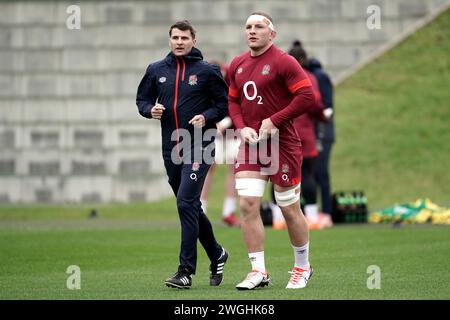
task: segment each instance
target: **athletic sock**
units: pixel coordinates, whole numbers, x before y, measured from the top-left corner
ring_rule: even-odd
[[[319,219],[318,208],[317,204],[306,204],[304,208],[305,214],[309,221],[313,223],[317,223]]]
[[[292,246],[294,250],[294,252],[295,262],[294,267],[298,267],[304,270],[308,270],[309,266],[310,268],[309,261],[309,242],[306,243],[306,244],[300,247]]]
[[[279,206],[271,202],[269,203],[270,209],[271,207],[273,221],[282,222],[286,221]]]
[[[223,212],[222,210],[223,217],[226,217],[236,212],[236,198],[234,197],[227,197],[224,199],[223,208]]]
[[[264,257],[264,251],[260,251],[262,252],[257,252],[249,253],[248,255],[252,266],[252,270],[257,270],[261,272],[266,273]]]

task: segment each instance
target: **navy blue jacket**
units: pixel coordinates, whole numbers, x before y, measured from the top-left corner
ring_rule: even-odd
[[[334,108],[333,99],[333,85],[329,76],[322,68],[321,63],[316,59],[312,58],[308,60],[308,65],[307,69],[314,74],[318,82],[320,92],[324,108]],[[317,138],[323,141],[334,142],[335,138],[334,119],[334,114],[333,117],[328,121],[324,123],[318,123],[318,127]]]
[[[221,120],[228,115],[228,88],[218,66],[207,63],[199,50],[194,47],[189,54],[178,58],[171,51],[164,59],[149,65],[138,87],[136,102],[140,114],[147,118],[152,118],[151,110],[157,101],[165,107],[161,120],[163,154],[165,158],[170,155],[171,150],[176,146],[177,142],[171,140],[172,134],[175,130],[186,129],[190,132],[193,140],[194,126],[188,123],[195,115],[203,114],[207,124],[202,128],[202,132],[211,128],[215,129],[215,123]],[[203,146],[212,143],[208,140],[203,142]]]

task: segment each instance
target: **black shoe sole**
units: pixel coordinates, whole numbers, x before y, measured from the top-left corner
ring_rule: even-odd
[[[165,282],[166,286],[168,287],[180,289],[189,289],[192,287],[190,286],[182,286],[168,282]]]

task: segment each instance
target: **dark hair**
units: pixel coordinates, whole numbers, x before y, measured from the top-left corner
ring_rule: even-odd
[[[172,29],[176,28],[182,31],[186,31],[189,30],[191,34],[193,39],[195,39],[196,32],[194,28],[191,23],[187,20],[182,20],[184,21],[179,21],[175,23],[170,27],[169,32],[169,37],[171,37]]]
[[[292,46],[295,47],[303,47],[303,45],[301,41],[302,40],[297,39],[293,41]]]
[[[295,41],[294,44],[292,48],[288,51],[288,54],[292,56],[304,67],[308,65],[308,58],[306,50],[300,45],[295,45]]]
[[[272,23],[273,25],[274,23],[274,21],[271,16],[266,13],[262,12],[254,12],[250,14],[253,15],[261,15],[269,19]]]

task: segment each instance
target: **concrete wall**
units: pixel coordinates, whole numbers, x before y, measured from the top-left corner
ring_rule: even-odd
[[[160,155],[160,131],[158,122],[141,118],[135,105],[136,88],[148,64],[165,56],[168,51],[168,28],[173,21],[189,18],[198,29],[198,46],[203,52],[206,59],[218,59],[229,62],[233,56],[246,50],[243,23],[250,12],[257,10],[266,11],[273,16],[278,33],[276,42],[282,49],[288,49],[293,39],[301,38],[310,53],[320,59],[333,77],[337,77],[415,22],[448,1],[430,0],[313,0],[248,1],[200,0],[190,1],[86,1],[76,2],[48,1],[0,2],[0,202],[69,202],[148,201],[170,194]],[[380,6],[382,27],[379,31],[366,28],[367,7],[374,4]],[[81,7],[81,30],[70,30],[66,27],[67,9],[72,3]]]

